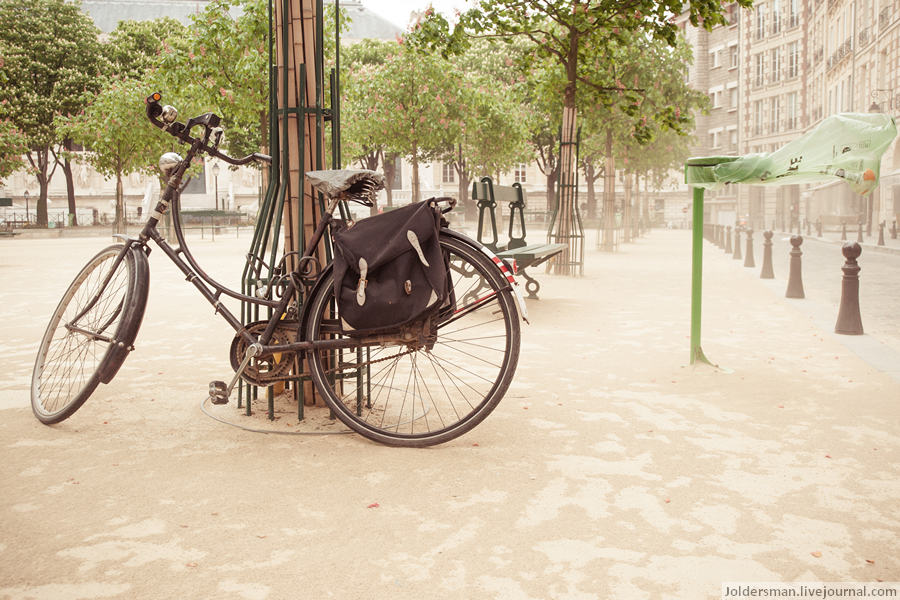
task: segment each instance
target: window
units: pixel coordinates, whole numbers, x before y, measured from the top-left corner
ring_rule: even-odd
[[[753,131],[754,135],[761,135],[763,130],[763,105],[762,101],[756,101],[754,104],[754,112]]]
[[[754,56],[754,69],[755,73],[754,86],[759,87],[763,85],[764,81],[764,58],[763,53],[759,53]]]
[[[455,170],[452,163],[442,163],[442,183],[455,183]]]
[[[514,173],[514,181],[518,183],[526,183],[526,166],[523,162],[515,166]]]
[[[781,64],[781,57],[780,48],[776,48],[771,51],[771,73],[770,82],[777,82],[780,80]]]
[[[772,0],[772,34],[778,34],[781,30],[781,5],[780,0]]]
[[[739,50],[737,45],[733,45],[729,47],[730,68],[734,68],[738,67],[739,63]]]
[[[789,44],[788,49],[788,78],[793,78],[799,76],[799,65],[800,61],[799,46],[799,42],[795,41]]]
[[[712,108],[720,108],[722,105],[722,96],[723,92],[721,88],[710,90],[709,96],[711,101]]]
[[[729,148],[735,150],[737,149],[738,143],[738,139],[737,137],[738,133],[736,129],[731,129],[729,132]]]
[[[756,21],[756,39],[759,40],[765,38],[765,15],[766,9],[765,4],[760,4],[756,6],[756,13],[755,17]]]
[[[799,23],[799,0],[788,0],[789,6],[789,20],[788,27],[796,27]]]
[[[732,3],[727,6],[725,13],[727,22],[730,25],[736,25],[738,22],[739,13],[737,3]]]
[[[711,130],[709,134],[710,138],[710,148],[715,149],[719,148],[721,144],[721,133],[722,131],[720,127],[719,129]]]
[[[799,125],[798,114],[799,110],[798,101],[798,96],[797,92],[793,92],[786,95],[787,103],[787,112],[786,129],[796,129]]]
[[[779,128],[780,112],[780,98],[776,96],[770,99],[770,117],[771,129],[773,133],[777,133]]]
[[[728,107],[731,111],[737,109],[738,103],[738,90],[736,86],[728,90],[729,99],[729,103]]]

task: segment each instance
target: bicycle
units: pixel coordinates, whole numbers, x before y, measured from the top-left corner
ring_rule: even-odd
[[[297,378],[301,365],[333,414],[349,428],[374,441],[390,445],[420,447],[443,443],[462,435],[484,420],[502,399],[515,373],[520,346],[520,319],[528,321],[524,301],[509,267],[485,248],[464,235],[442,226],[437,237],[446,262],[451,302],[432,317],[426,339],[400,327],[373,335],[348,335],[340,325],[342,312],[335,298],[333,261],[321,266],[314,253],[330,226],[343,223],[332,215],[340,204],[352,201],[371,206],[380,176],[370,171],[331,171],[331,185],[316,184],[324,198],[322,216],[302,255],[293,254],[294,268],[287,269],[287,256],[283,256],[269,284],[260,286],[253,296],[232,290],[212,279],[195,260],[185,240],[180,217],[179,194],[186,171],[197,156],[208,155],[237,166],[272,158],[258,153],[235,159],[218,149],[223,133],[219,117],[211,112],[179,123],[176,108],[159,104],[163,97],[157,92],[146,99],[146,114],[151,123],[190,147],[184,157],[168,152],[160,158],[160,168],[168,179],[159,200],[137,237],[118,236],[122,242],[103,249],[85,265],[63,296],[40,343],[32,378],[31,401],[34,416],[49,426],[73,415],[101,383],[109,384],[133,349],[149,294],[149,255],[151,241],[166,255],[236,332],[229,352],[234,373],[229,384],[219,381],[210,382],[209,399],[216,404],[226,403],[239,380],[262,386]],[[269,319],[245,325],[221,303],[223,295],[272,311]],[[173,248],[156,228],[169,210],[178,246]],[[445,214],[456,204],[451,198],[429,199],[435,210]]]

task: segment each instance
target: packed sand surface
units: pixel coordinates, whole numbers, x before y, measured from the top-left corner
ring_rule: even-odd
[[[491,599],[720,598],[723,582],[867,582],[900,580],[900,381],[866,360],[866,352],[892,356],[899,350],[869,335],[862,351],[831,333],[821,314],[784,297],[784,277],[770,285],[708,244],[704,272],[703,350],[721,369],[689,363],[691,242],[688,231],[654,231],[610,255],[596,251],[593,231],[588,239],[584,277],[563,277],[532,270],[542,284],[539,301],[530,300],[517,376],[505,399],[486,421],[460,439],[422,451],[384,447],[347,432],[322,409],[307,409],[309,421],[298,423],[295,406],[279,400],[276,423],[268,422],[261,399],[248,417],[232,403],[213,412],[233,424],[300,435],[257,434],[212,420],[200,409],[209,381],[231,375],[227,352],[233,333],[159,250],[151,253],[150,300],[136,347],[114,381],[100,388],[72,418],[50,428],[37,422],[29,407],[30,377],[37,345],[53,307],[80,266],[108,242],[101,238],[0,239],[1,306],[0,352],[0,599],[170,598],[273,599]],[[249,239],[232,235],[194,241],[203,265],[224,281],[236,284]]]

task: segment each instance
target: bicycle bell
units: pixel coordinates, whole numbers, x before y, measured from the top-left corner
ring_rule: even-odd
[[[168,124],[173,123],[177,119],[178,113],[177,109],[170,105],[166,105],[162,107],[161,117],[162,121]]]
[[[178,166],[184,159],[178,154],[174,152],[167,152],[160,157],[158,165],[164,176],[168,177]]]

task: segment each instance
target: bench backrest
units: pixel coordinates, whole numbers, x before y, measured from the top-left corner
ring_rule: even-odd
[[[479,181],[473,182],[472,199],[477,200],[479,214],[477,240],[484,245],[496,251],[498,246],[498,239],[496,221],[496,209],[498,202],[506,202],[510,209],[508,235],[510,240],[506,247],[511,249],[525,246],[525,232],[524,209],[526,205],[526,192],[519,183],[508,186],[494,185],[491,177],[485,176]],[[490,222],[490,231],[485,233],[486,215]],[[514,231],[516,220],[519,224],[520,235],[515,235]],[[485,239],[486,233],[491,236],[490,240]]]

